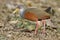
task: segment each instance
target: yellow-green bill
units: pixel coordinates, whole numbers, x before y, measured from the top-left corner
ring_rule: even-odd
[[[17,8],[12,12],[15,13],[19,11],[19,8]]]

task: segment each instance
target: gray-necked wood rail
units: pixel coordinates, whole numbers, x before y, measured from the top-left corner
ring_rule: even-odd
[[[26,20],[36,21],[36,25],[35,34],[37,34],[38,26],[39,26],[38,21],[42,21],[42,23],[44,24],[44,28],[45,26],[46,22],[45,21],[46,19],[50,19],[50,16],[53,15],[54,15],[54,9],[53,11],[49,11],[51,10],[51,7],[48,7],[46,10],[42,11],[41,9],[35,8],[26,8],[26,9],[21,6],[19,6],[18,9],[17,9],[13,12],[14,14],[17,10],[21,10],[18,12],[20,12],[20,16],[23,18],[28,19]],[[53,12],[53,13],[52,14],[52,12]],[[44,30],[45,30],[46,29],[44,29]]]

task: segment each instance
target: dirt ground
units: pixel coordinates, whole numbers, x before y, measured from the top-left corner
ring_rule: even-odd
[[[52,22],[56,27],[57,28],[54,27],[46,26],[46,34],[44,34],[43,35],[42,30],[38,30],[37,36],[36,34],[35,36],[34,31],[27,31],[23,30],[26,29],[23,27],[27,27],[31,26],[35,27],[35,23],[31,21],[24,19],[19,16],[19,14],[15,14],[15,15],[16,16],[12,15],[13,10],[14,12],[14,8],[12,9],[11,7],[13,6],[9,7],[5,5],[10,3],[9,2],[13,1],[11,2],[15,3],[15,5],[16,7],[17,4],[16,3],[20,3],[19,2],[23,4],[27,3],[25,1],[25,3],[21,1],[23,0],[0,0],[0,40],[60,40],[60,4],[59,6],[60,1],[58,0],[48,0],[44,1],[46,0],[41,0],[39,1],[37,0],[37,3],[36,0],[34,0],[36,1],[32,0],[32,6],[35,7],[41,8],[41,10],[42,10],[46,9],[43,7],[46,7],[51,6],[55,11],[55,15],[51,18]],[[29,23],[30,23],[30,24],[29,25]]]

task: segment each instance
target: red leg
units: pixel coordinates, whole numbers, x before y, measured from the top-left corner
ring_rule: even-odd
[[[36,21],[36,25],[35,34],[37,34],[39,26],[39,21]]]
[[[43,31],[44,35],[46,33],[45,30],[46,21],[44,20],[42,20],[43,26],[44,26]]]

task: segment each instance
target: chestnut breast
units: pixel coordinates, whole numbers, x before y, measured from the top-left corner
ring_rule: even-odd
[[[24,19],[25,18],[29,20],[36,21],[37,17],[38,18],[35,14],[30,12],[26,12],[24,15]]]

